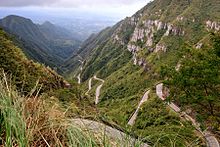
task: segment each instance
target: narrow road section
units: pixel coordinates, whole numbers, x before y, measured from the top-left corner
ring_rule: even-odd
[[[77,78],[78,80],[78,84],[81,84],[81,74],[78,74]]]
[[[166,91],[163,90],[163,83],[161,83],[157,85],[156,88],[156,93],[159,98],[164,101],[165,101],[167,96],[168,96],[168,90]],[[168,106],[176,112],[180,112],[181,111],[179,107],[175,104],[171,102],[172,103],[168,103]]]
[[[209,132],[205,131],[204,133],[207,143],[207,147],[220,147],[218,140],[213,136],[215,135],[213,135]]]
[[[200,132],[201,132],[206,140],[207,147],[220,147],[219,143],[215,136],[209,132],[206,131],[202,132],[200,128],[200,124],[194,119],[185,112],[181,112],[181,110],[178,106],[173,103],[168,103],[169,107],[175,111],[175,112],[179,113],[183,116],[184,116],[186,120],[191,121],[194,127]],[[156,93],[158,97],[164,101],[168,95],[167,96],[167,91],[163,91],[163,83],[161,83],[156,86]]]
[[[122,146],[133,146],[137,143],[139,143],[141,142],[134,138],[124,133],[123,132],[111,127],[99,122],[94,121],[85,119],[73,119],[72,121],[74,125],[75,125],[81,128],[81,129],[85,129],[86,131],[90,131],[94,133],[101,134],[104,136],[108,136],[110,138],[114,140],[120,141]],[[144,147],[150,147],[145,143],[143,143],[139,146]]]
[[[95,74],[94,79],[102,82],[102,83],[106,82],[102,79],[98,78],[97,77]]]
[[[89,92],[92,88],[92,79],[94,78],[90,78],[88,84],[88,91],[84,94],[87,95],[88,95]]]
[[[128,123],[128,125],[133,126],[137,117],[139,110],[142,104],[148,100],[150,91],[149,89],[144,95],[139,104],[136,110],[133,115],[130,119]]]
[[[83,68],[83,64],[85,63],[81,60],[77,60],[81,63],[80,69],[80,72],[77,77],[78,81],[78,84],[81,84],[81,75]],[[78,56],[81,58],[83,57]]]
[[[104,84],[102,84],[98,86],[96,90],[96,95],[95,104],[97,105],[99,102],[100,92],[103,85]]]
[[[99,100],[101,89],[105,81],[103,79],[97,78],[96,74],[94,77],[94,79],[102,82],[102,84],[97,87],[96,90],[96,95],[95,104],[97,105],[99,102]]]

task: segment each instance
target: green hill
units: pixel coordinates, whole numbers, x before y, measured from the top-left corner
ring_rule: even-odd
[[[140,99],[148,88],[153,90],[152,97],[156,98],[155,93],[155,88],[158,83],[166,80],[160,75],[164,67],[172,67],[174,70],[187,52],[182,53],[183,49],[190,48],[199,50],[205,57],[209,57],[207,50],[214,50],[210,38],[210,33],[220,31],[220,2],[217,0],[203,1],[205,0],[154,0],[147,5],[131,17],[126,18],[114,26],[106,29],[100,33],[92,36],[84,43],[84,47],[74,56],[70,60],[66,62],[66,67],[73,71],[66,74],[71,78],[79,71],[75,68],[82,66],[78,60],[80,55],[85,61],[81,75],[84,84],[85,90],[88,90],[87,85],[88,79],[95,75],[105,80],[101,93],[101,101],[98,107],[108,119],[123,126],[127,126],[128,120],[136,109],[135,105],[138,105]],[[135,132],[144,137],[148,134],[155,134],[154,138],[158,132],[163,132],[168,124],[173,124],[173,122],[168,122],[173,116],[169,116],[165,107],[159,106],[160,104],[155,100],[148,103],[142,107],[142,110],[133,129]],[[219,106],[219,100],[212,96],[211,104],[216,103],[214,110],[215,114],[210,116],[209,110],[201,113],[201,107],[194,107],[199,105],[198,99],[191,105],[183,103],[171,96],[171,100],[179,104],[183,110],[192,110],[191,114],[202,124],[204,128],[210,126],[215,133],[219,131],[219,118],[218,114]],[[210,91],[219,89],[218,74],[217,79],[212,84]],[[183,88],[176,95],[182,98]],[[197,56],[194,60],[201,62],[196,53],[191,57]],[[205,94],[198,91],[200,97],[204,99]],[[166,132],[178,131],[172,128]],[[198,73],[202,72],[199,67],[195,67],[198,68]],[[216,60],[216,65],[219,65],[219,60]],[[219,92],[208,95],[218,95]],[[203,107],[209,107],[207,102]],[[95,99],[91,93],[91,100]],[[181,142],[178,146],[184,146]],[[162,110],[164,113],[157,113]],[[216,71],[215,76],[218,71],[215,66]],[[154,122],[162,121],[158,124]],[[175,83],[169,87],[175,86]],[[214,54],[213,57],[218,58]],[[209,60],[206,64],[210,64]],[[162,144],[166,142],[161,141]],[[152,113],[147,112],[152,111]]]
[[[15,40],[19,46],[29,58],[41,63],[48,65],[53,68],[58,68],[58,72],[63,72],[59,70],[59,68],[62,64],[73,52],[75,50],[79,47],[80,43],[80,41],[76,39],[75,38],[73,34],[63,28],[59,27],[56,26],[48,22],[43,23],[45,24],[39,25],[35,24],[29,19],[24,18],[19,16],[11,15],[0,20],[0,26],[6,31],[11,34],[15,35]]]
[[[65,82],[63,78],[58,75],[48,67],[47,68],[40,64],[34,62],[34,61],[27,59],[21,49],[14,45],[14,43],[12,42],[10,37],[2,30],[0,30],[0,59],[1,65],[0,63],[1,75],[3,71],[12,79],[10,79],[20,92],[27,93],[31,92],[31,91],[36,85],[38,82],[37,88],[40,88],[42,85],[41,91],[44,92],[53,89],[57,89],[65,86]]]

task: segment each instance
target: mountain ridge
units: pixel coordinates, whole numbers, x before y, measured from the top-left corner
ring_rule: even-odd
[[[54,89],[65,87],[66,84],[68,84],[65,80],[54,71],[48,67],[46,67],[40,64],[28,59],[19,47],[16,46],[10,38],[4,31],[0,29],[1,51],[0,57],[1,63],[0,68],[2,73],[3,72],[7,74],[7,76],[11,76],[11,82],[16,86],[17,90],[22,93],[27,94],[32,91],[34,87],[36,88],[40,88],[41,86],[41,92],[45,92]]]
[[[75,40],[74,35],[62,28],[56,26],[51,23],[48,23],[40,25],[35,24],[29,19],[27,19],[23,17],[12,15],[10,15],[0,20],[0,26],[6,31],[12,34],[17,36],[16,38],[17,42],[24,51],[28,57],[29,56],[32,59],[41,63],[48,65],[53,68],[59,68],[64,61],[74,50],[78,48],[80,44],[80,40]]]

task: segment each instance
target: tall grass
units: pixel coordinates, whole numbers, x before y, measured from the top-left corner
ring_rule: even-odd
[[[61,110],[57,104],[50,104],[45,101],[37,96],[30,95],[29,97],[23,97],[19,95],[9,83],[7,79],[5,74],[3,73],[0,80],[0,146],[12,147],[13,146],[25,147],[30,146],[83,146],[99,146],[95,138],[91,134],[85,133],[81,130],[70,123],[65,117],[64,111]]]
[[[55,146],[64,147],[66,146],[71,147],[94,147],[101,146],[105,147],[116,146],[120,146],[124,144],[123,146],[130,146],[129,143],[130,138],[128,136],[128,139],[123,141],[115,139],[110,138],[103,132],[96,132],[89,130],[89,128],[77,126],[69,119],[65,116],[65,112],[59,104],[59,102],[54,102],[47,98],[36,95],[38,90],[34,88],[32,92],[26,97],[20,95],[10,83],[10,79],[9,81],[4,73],[0,75],[0,146],[11,147],[19,146],[20,147],[57,147]],[[134,146],[139,146],[138,143]]]
[[[17,93],[13,91],[11,85],[9,85],[7,81],[6,76],[4,76],[2,80],[1,78],[0,85],[0,123],[1,127],[0,128],[1,138],[1,143],[4,145],[9,147],[14,146],[18,146],[23,147],[27,146],[28,141],[26,137],[26,133],[25,131],[26,125],[22,118],[22,99],[15,99],[18,97]]]

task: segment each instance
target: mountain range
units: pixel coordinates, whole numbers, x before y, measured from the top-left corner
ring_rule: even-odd
[[[48,84],[49,89],[58,89],[55,94],[64,106],[74,112],[71,116],[78,114],[80,118],[88,118],[94,120],[98,120],[127,132],[131,135],[152,146],[203,146],[218,143],[220,127],[220,103],[219,99],[220,83],[220,10],[220,0],[154,0],[133,15],[122,20],[113,26],[107,28],[96,34],[92,34],[88,39],[82,42],[70,32],[49,22],[45,22],[41,25],[35,24],[29,19],[16,16],[9,16],[0,20],[2,45],[1,46],[4,51],[1,55],[2,63],[1,67],[8,72],[17,75],[18,79],[15,78],[15,83],[20,89],[25,83],[27,92],[33,84],[33,80],[29,86],[27,81],[35,77],[35,73],[30,73],[31,77],[21,76],[29,73],[31,68],[40,70],[37,77],[46,77],[39,82]],[[41,64],[45,64],[55,69],[71,83],[79,82],[68,90],[61,88],[66,87],[72,86],[55,72]],[[71,99],[72,93],[77,91],[77,101]],[[4,31],[11,34],[10,38]],[[46,82],[48,77],[50,83]],[[29,57],[29,61],[25,56]]]
[[[11,34],[15,35],[17,37],[14,37],[17,43],[23,50],[29,58],[49,66],[52,68],[58,68],[58,72],[59,70],[59,66],[78,48],[81,43],[81,41],[76,39],[73,34],[66,30],[66,29],[56,26],[49,22],[46,22],[41,25],[37,24],[35,24],[29,19],[18,16],[10,15],[0,20],[0,26],[6,31]]]

